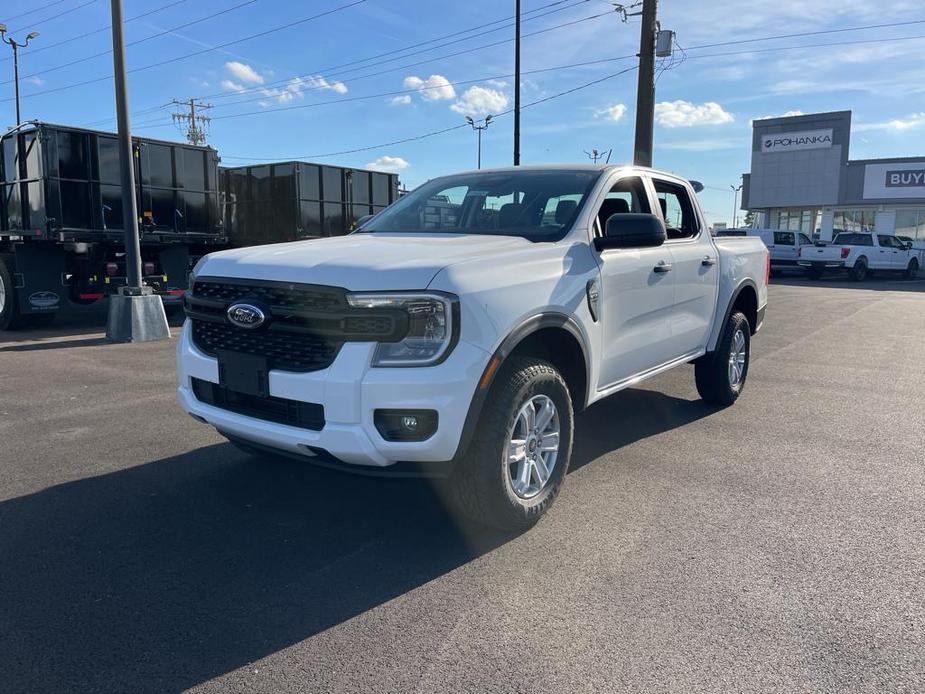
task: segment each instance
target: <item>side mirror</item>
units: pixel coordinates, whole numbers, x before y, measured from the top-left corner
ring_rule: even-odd
[[[594,239],[595,248],[599,251],[617,248],[633,248],[656,247],[661,245],[665,242],[667,235],[663,221],[655,215],[638,213],[619,213],[609,216],[605,226],[605,235]]]

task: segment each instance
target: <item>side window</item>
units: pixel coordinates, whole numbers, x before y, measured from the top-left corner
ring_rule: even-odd
[[[666,227],[668,240],[692,238],[699,233],[699,223],[696,217],[693,205],[685,188],[677,184],[655,179],[654,184],[657,196]]]
[[[892,248],[895,247],[894,241],[893,237],[886,235],[878,235],[878,240],[880,246]]]
[[[799,242],[801,246],[806,245],[811,245],[813,243],[807,235],[803,233],[799,233]]]
[[[595,222],[595,236],[601,236],[608,220],[613,214],[626,213],[651,213],[651,208],[649,204],[644,184],[641,178],[634,176],[621,179],[610,189],[602,203]]]
[[[791,246],[795,245],[795,238],[793,232],[774,232],[774,241],[775,245],[782,245]]]

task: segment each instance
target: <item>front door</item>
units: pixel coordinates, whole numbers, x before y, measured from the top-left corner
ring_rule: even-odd
[[[775,231],[773,234],[774,244],[771,251],[772,264],[785,265],[796,265],[797,256],[796,233],[793,231]]]
[[[601,300],[602,341],[599,389],[603,389],[662,364],[670,359],[670,320],[674,299],[675,273],[671,271],[672,257],[668,247],[634,248],[611,249],[601,252]],[[595,223],[595,234],[601,234],[610,215],[630,212],[651,213],[645,186],[640,176],[624,177],[614,184],[600,207]]]
[[[671,333],[668,358],[673,359],[704,349],[713,325],[717,294],[719,267],[718,253],[709,234],[702,231],[703,225],[696,211],[689,189],[679,182],[653,176],[652,182],[669,238],[665,245],[671,251],[675,286],[675,292],[672,309],[670,313]]]

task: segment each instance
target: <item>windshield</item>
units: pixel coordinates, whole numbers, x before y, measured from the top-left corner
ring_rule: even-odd
[[[553,241],[561,239],[575,221],[589,191],[600,175],[600,171],[559,170],[555,171],[527,171],[477,172],[439,178],[424,184],[364,224],[357,232],[408,232],[513,235],[536,241]]]

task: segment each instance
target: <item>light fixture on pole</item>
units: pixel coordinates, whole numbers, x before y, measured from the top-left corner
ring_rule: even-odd
[[[11,46],[13,54],[16,121],[17,127],[21,122],[18,61],[18,49],[27,47],[29,42],[39,36],[39,32],[33,31],[26,36],[25,41],[21,43],[6,35],[7,29],[6,24],[0,24],[0,40]]]
[[[741,191],[743,186],[741,183],[738,187],[734,185],[730,185],[730,187],[734,193],[734,198],[733,229],[737,228],[738,195],[739,191]]]
[[[466,116],[466,122],[478,133],[478,145],[477,168],[481,169],[481,141],[482,131],[487,129],[492,120],[493,116],[489,114],[482,121],[475,121],[471,116]]]

